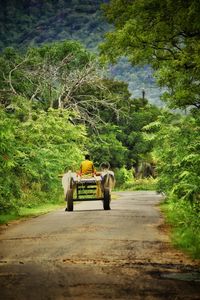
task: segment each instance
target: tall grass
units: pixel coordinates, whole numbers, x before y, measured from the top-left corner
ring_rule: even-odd
[[[136,179],[134,176],[134,170],[132,169],[128,170],[124,167],[122,167],[122,168],[114,170],[116,182],[116,185],[115,190],[157,190],[157,186],[156,188],[157,183],[157,179],[151,177],[147,178]]]
[[[23,197],[20,199],[20,203],[16,203],[16,204],[12,206],[16,208],[15,209],[7,211],[7,212],[0,213],[0,224],[5,224],[11,221],[16,220],[22,219],[24,218],[37,216],[52,211],[65,205],[63,193],[59,188],[56,194],[50,195],[50,193],[46,193],[41,191],[28,192],[24,193]],[[16,198],[15,201],[17,201]]]
[[[42,204],[36,207],[32,207],[30,208],[24,207],[20,208],[18,212],[14,211],[6,214],[0,215],[0,224],[6,224],[11,221],[22,219],[30,217],[33,217],[41,215],[55,210],[60,208],[64,206],[64,202],[62,203],[48,203]]]
[[[153,178],[145,178],[143,179],[134,179],[134,180],[123,183],[119,188],[119,189],[126,190],[130,190],[135,191],[144,190],[148,191],[149,190],[154,191],[152,190],[156,191],[157,187],[156,188],[157,180]]]
[[[160,206],[165,215],[168,223],[171,225],[171,238],[174,245],[182,250],[188,254],[195,259],[200,259],[200,212],[197,205],[191,203],[183,200],[175,201],[171,199],[165,202]]]

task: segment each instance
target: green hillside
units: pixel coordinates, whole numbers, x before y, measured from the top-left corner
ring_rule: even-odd
[[[0,20],[1,29],[0,36],[0,49],[11,45],[16,47],[23,48],[31,44],[38,44],[66,39],[77,39],[81,41],[89,48],[94,49],[101,40],[104,33],[108,30],[109,26],[105,21],[99,8],[103,1],[99,0],[94,1],[88,0],[81,1],[73,0],[62,0],[56,1],[52,0],[44,1],[33,0],[29,1],[7,0],[9,1],[1,1]]]
[[[46,1],[32,0],[28,1],[24,0],[20,1],[16,0],[9,0],[5,1],[0,1],[0,50],[11,46],[23,50],[29,46],[38,45],[54,41],[67,40],[79,40],[89,49],[93,51],[98,51],[98,45],[102,40],[105,33],[111,29],[111,25],[107,23],[101,9],[101,4],[109,1],[97,0],[58,0],[60,1],[50,0]],[[151,103],[161,104],[160,99],[160,91],[155,84],[152,75],[151,69],[147,67],[143,68],[133,68],[124,58],[116,65],[110,67],[110,76],[118,80],[122,80],[128,83],[131,94],[135,97],[141,97],[143,88],[145,91],[145,95]]]

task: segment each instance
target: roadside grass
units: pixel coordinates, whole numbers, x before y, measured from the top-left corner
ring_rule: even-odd
[[[151,177],[149,178],[140,179],[136,179],[129,181],[128,181],[120,185],[116,185],[115,191],[120,191],[118,190],[126,191],[124,190],[131,191],[138,191],[142,190],[151,191],[157,190],[157,180]]]
[[[29,208],[25,207],[19,208],[17,212],[13,212],[2,214],[0,216],[0,224],[5,224],[11,221],[13,221],[17,220],[31,217],[35,217],[55,210],[61,208],[65,206],[65,205],[64,201],[61,205],[61,203],[56,204],[52,203],[47,203],[34,207]]]
[[[194,212],[194,208],[192,207],[190,203],[186,203],[180,200],[177,204],[173,202],[168,200],[160,204],[161,209],[164,214],[166,218],[166,222],[170,225],[171,231],[171,240],[174,246],[187,254],[194,259],[200,259],[200,212]]]
[[[200,211],[198,206],[190,205],[192,204],[185,201],[178,200],[174,201],[171,199],[166,200],[160,204],[160,208],[164,215],[166,223],[170,225],[171,231],[171,241],[174,246],[184,252],[188,254],[191,258],[196,259],[200,259]],[[143,179],[135,179],[122,184],[116,186],[115,191],[137,191],[141,190],[150,191],[157,191],[157,179],[149,178]]]

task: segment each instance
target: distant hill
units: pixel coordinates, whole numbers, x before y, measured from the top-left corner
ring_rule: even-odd
[[[101,3],[109,1],[103,0],[48,0],[44,1],[34,0],[8,0],[4,1],[0,0],[0,52],[6,47],[12,46],[22,50],[27,47],[54,41],[69,39],[79,40],[89,49],[93,51],[98,51],[98,45],[102,40],[104,35],[111,27],[106,21],[100,8]],[[143,88],[145,90],[147,99],[151,102],[160,105],[159,97],[160,91],[156,86],[152,77],[152,73],[150,67],[140,68],[134,68],[123,58],[118,64],[110,68],[110,76],[116,79],[123,80],[129,83],[130,90],[134,97],[141,97]]]
[[[23,48],[31,44],[32,45],[58,40],[71,39],[81,40],[88,48],[95,49],[98,43],[102,40],[104,34],[109,28],[100,10],[100,4],[107,1],[97,0],[57,0],[59,1],[51,0],[44,1],[34,0],[26,1],[28,0],[8,0],[4,1],[0,0],[0,49],[11,45],[19,48]]]

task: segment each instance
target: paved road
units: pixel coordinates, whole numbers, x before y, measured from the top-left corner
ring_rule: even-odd
[[[158,299],[180,300],[187,299],[200,299],[200,278],[197,263],[190,260],[170,246],[169,239],[157,204],[161,201],[161,196],[153,192],[123,192],[117,194],[117,199],[112,201],[110,211],[103,211],[101,202],[83,202],[75,206],[74,212],[66,212],[62,209],[55,212],[12,225],[2,232],[0,238],[0,299],[26,300],[39,299],[49,300],[76,299],[137,299],[145,300]]]

